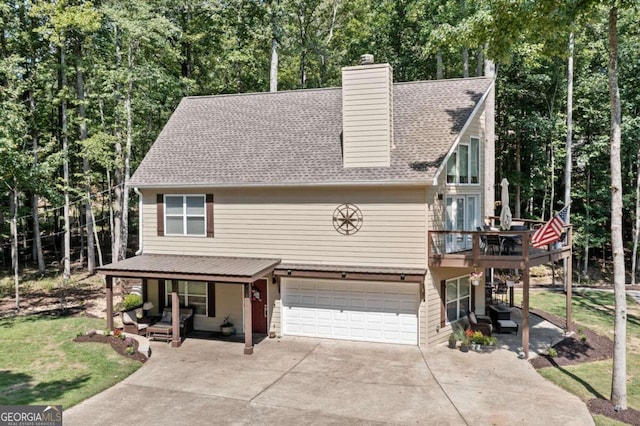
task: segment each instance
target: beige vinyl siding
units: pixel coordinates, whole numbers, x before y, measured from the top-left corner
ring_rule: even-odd
[[[441,281],[469,274],[470,270],[459,268],[430,268],[425,281],[428,317],[427,320],[427,346],[435,345],[447,341],[448,337],[452,330],[450,323],[441,328],[441,298],[440,291]],[[476,307],[476,311],[484,314],[484,285],[471,286],[471,290],[475,293]]]
[[[393,141],[393,120],[392,112],[393,104],[392,71],[388,64],[371,65],[342,68],[343,82],[342,91],[343,113],[343,149],[344,167],[390,167],[390,151]]]
[[[333,264],[340,265],[426,267],[426,247],[425,242],[426,224],[424,212],[425,195],[424,188],[366,188],[343,189],[336,188],[204,190],[192,191],[214,193],[214,238],[177,236],[158,237],[156,231],[156,218],[155,191],[143,190],[143,235],[144,253],[267,257],[278,258],[287,263]],[[363,213],[363,225],[358,233],[351,235],[342,235],[334,229],[332,220],[335,208],[345,202],[356,204]],[[161,193],[183,193],[188,191],[173,190],[169,191],[157,190]]]
[[[243,333],[243,290],[244,286],[240,284],[231,284],[216,282],[215,287],[216,291],[215,310],[216,317],[194,316],[194,328],[198,330],[204,330],[219,331],[219,327],[223,322],[225,316],[229,315],[231,321],[234,325],[236,333]]]

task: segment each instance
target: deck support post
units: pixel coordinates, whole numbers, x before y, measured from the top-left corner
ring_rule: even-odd
[[[172,286],[171,298],[172,314],[172,336],[171,347],[181,347],[180,324],[180,306],[178,290],[179,286],[177,280],[171,280]]]
[[[524,353],[525,359],[529,359],[529,303],[530,281],[529,254],[529,243],[525,240],[523,243],[523,273],[523,291],[522,314],[522,349]]]
[[[244,325],[245,341],[244,354],[247,355],[253,354],[252,329],[252,311],[251,294],[251,290],[252,284],[247,282],[244,286]]]
[[[107,329],[114,331],[113,308],[113,278],[110,274],[105,276],[106,290],[106,313]]]

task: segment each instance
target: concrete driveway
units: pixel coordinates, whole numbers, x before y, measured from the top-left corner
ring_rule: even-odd
[[[400,424],[483,425],[546,424],[587,425],[594,424],[584,403],[544,379],[525,361],[517,359],[514,352],[500,349],[490,353],[464,353],[441,346],[425,352],[417,347],[287,337],[280,339],[267,339],[258,344],[253,355],[242,355],[242,343],[189,339],[178,350],[159,342],[152,343],[153,356],[141,369],[117,385],[64,412],[64,425],[138,424],[145,425],[272,424],[284,425],[319,424]]]

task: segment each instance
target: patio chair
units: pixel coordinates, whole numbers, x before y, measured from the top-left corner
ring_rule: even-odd
[[[468,328],[475,331],[479,331],[484,334],[482,335],[491,336],[493,331],[493,326],[490,318],[483,316],[477,315],[472,311],[467,314]]]
[[[193,308],[180,308],[179,312],[180,322],[180,335],[184,337],[188,333],[193,331]],[[165,308],[162,315],[161,320],[155,325],[161,327],[169,325],[169,327],[172,323],[172,308]]]
[[[498,283],[495,289],[495,297],[497,301],[498,297],[499,295],[500,299],[503,303],[506,295],[508,291],[508,287],[506,283],[502,282],[498,282]]]
[[[500,255],[502,251],[502,243],[500,239],[499,235],[493,235],[489,234],[485,236],[486,240],[485,254],[488,250],[492,254],[496,254]]]
[[[131,310],[129,311],[125,311],[121,313],[121,316],[123,324],[123,329],[125,333],[130,333],[140,335],[146,334],[146,330],[149,325],[148,323],[142,323],[138,321],[137,315],[135,310]]]

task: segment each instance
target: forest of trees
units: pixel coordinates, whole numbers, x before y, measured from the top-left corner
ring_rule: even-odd
[[[574,1],[561,8],[556,2],[489,0],[478,1],[390,0],[261,0],[195,1],[140,0],[135,2],[66,0],[58,1],[3,1],[0,5],[0,190],[0,265],[9,270],[14,233],[21,264],[41,269],[57,261],[68,276],[70,263],[81,261],[92,270],[97,262],[125,258],[128,243],[137,234],[137,196],[123,188],[182,96],[295,89],[340,86],[340,67],[355,64],[362,53],[373,53],[377,61],[393,65],[395,81],[482,76],[485,59],[495,60],[497,69],[496,183],[506,176],[512,184],[514,216],[547,219],[564,204],[565,172],[571,169],[571,221],[574,226],[576,269],[586,276],[589,259],[611,259],[611,180],[609,163],[610,115],[608,72],[609,8],[616,2]],[[621,161],[623,205],[622,226],[627,264],[631,262],[637,214],[640,148],[640,53],[639,9],[631,2],[620,1],[617,26],[618,66],[622,121]],[[573,32],[575,41],[573,50],[572,169],[564,168],[567,154],[567,107],[569,40]],[[74,250],[65,257],[65,246]]]

